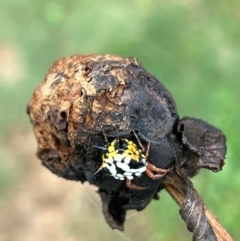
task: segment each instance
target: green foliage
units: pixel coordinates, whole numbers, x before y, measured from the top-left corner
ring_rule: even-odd
[[[1,61],[0,76],[0,142],[2,151],[12,130],[17,130],[25,128],[31,129],[25,112],[27,102],[31,97],[34,89],[43,79],[46,72],[53,62],[63,56],[74,54],[111,53],[123,56],[135,56],[140,60],[147,70],[160,79],[167,88],[173,95],[178,107],[180,117],[187,116],[201,118],[223,130],[227,137],[228,149],[226,164],[222,172],[217,174],[203,171],[194,179],[194,183],[207,204],[228,230],[235,238],[239,236],[240,210],[239,194],[240,178],[239,174],[240,138],[239,128],[240,124],[239,106],[240,100],[240,60],[239,1],[235,0],[227,1],[202,1],[198,0],[192,1],[145,1],[141,0],[127,1],[112,1],[108,0],[98,1],[86,1],[48,0],[36,1],[24,0],[20,1],[14,0],[8,1],[0,0],[0,55],[4,57]],[[148,209],[147,219],[151,235],[147,240],[184,240],[190,240],[190,235],[186,230],[185,225],[179,216],[177,207],[174,202],[169,202],[170,198],[164,193],[160,201],[152,203]],[[11,170],[4,163],[11,155],[10,151],[22,152],[8,148],[8,154],[1,155],[0,182],[0,190],[4,191],[8,185],[13,189],[20,171],[15,169]],[[14,65],[20,65],[14,76]],[[5,73],[6,69],[12,70],[11,74]],[[145,240],[138,236],[138,240]]]

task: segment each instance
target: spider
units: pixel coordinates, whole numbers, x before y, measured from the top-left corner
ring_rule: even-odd
[[[125,138],[121,138],[113,140],[112,142],[103,147],[95,146],[103,151],[102,158],[102,164],[99,168],[94,175],[98,173],[99,171],[104,170],[108,171],[109,174],[116,179],[122,180],[126,180],[126,184],[128,188],[137,189],[146,189],[135,185],[130,181],[141,176],[144,172],[152,179],[158,179],[163,177],[171,169],[164,169],[158,168],[154,165],[148,162],[147,163],[147,159],[150,147],[150,142],[148,142],[147,151],[143,146],[140,141],[140,140],[134,130],[133,132],[136,138],[140,147],[140,148],[132,141]]]

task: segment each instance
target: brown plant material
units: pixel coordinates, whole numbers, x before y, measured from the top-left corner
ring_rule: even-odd
[[[193,190],[191,182],[186,177],[196,175],[201,167],[216,171],[220,171],[223,165],[226,151],[225,137],[221,131],[201,120],[186,117],[179,121],[175,103],[171,95],[156,78],[147,72],[135,58],[123,58],[112,55],[98,55],[80,56],[76,55],[58,60],[48,72],[44,81],[36,89],[27,109],[31,120],[38,145],[37,155],[45,166],[55,174],[64,178],[83,182],[87,181],[92,184],[97,186],[103,205],[103,213],[108,224],[113,228],[123,230],[126,212],[130,209],[135,209],[139,211],[145,208],[153,198],[157,200],[159,191],[166,187],[181,207],[181,214],[196,240],[205,240],[206,236],[212,238],[207,240],[218,240],[209,223],[203,208],[201,210],[201,218],[197,215],[188,215],[189,207],[194,208],[183,203],[198,203],[196,210],[202,207],[202,202],[199,196],[193,191],[193,195],[189,195],[189,190]],[[141,177],[132,180],[133,184],[143,188],[139,189],[128,188],[125,181],[115,179],[102,171],[95,174],[102,162],[101,151],[96,146],[100,147],[117,138],[126,138],[137,143],[133,130],[137,133],[144,147],[150,142],[150,148],[147,161],[161,169],[172,168],[171,172],[164,177],[154,180],[144,173]],[[182,178],[184,192],[180,196],[174,194],[178,188],[174,180],[178,177]]]
[[[174,172],[168,174],[164,181],[165,188],[169,193],[173,197],[180,207],[180,213],[182,217],[186,223],[189,231],[193,232],[193,240],[210,241],[234,241],[231,237],[227,232],[221,225],[217,219],[212,213],[206,206],[202,200],[198,193],[194,188],[190,180],[178,170]]]

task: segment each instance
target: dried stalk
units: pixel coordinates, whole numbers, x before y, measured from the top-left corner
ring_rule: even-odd
[[[189,192],[190,194],[189,189],[191,189],[191,193],[194,193],[199,201],[201,202],[201,205],[203,209],[204,215],[205,213],[207,223],[209,223],[217,239],[217,241],[233,241],[233,239],[223,226],[220,224],[216,217],[208,208],[204,203],[200,197],[198,193],[191,183],[191,185],[188,184],[192,182],[188,179],[182,175],[176,175],[176,173],[173,174],[167,175],[165,180],[164,183],[165,188],[167,191],[173,198],[180,207],[180,214],[186,202],[186,199],[190,199]],[[197,230],[191,230],[189,231],[193,231],[193,240],[205,240],[201,238],[203,237],[197,237],[196,233],[194,232]],[[194,208],[195,214],[200,216],[202,214],[195,209]],[[190,214],[186,220],[185,220],[188,226],[189,218]],[[188,210],[190,210],[192,206],[187,206]],[[208,237],[207,236],[206,240],[213,240]],[[195,229],[199,228],[197,226],[193,228]],[[202,230],[203,233],[206,230]]]

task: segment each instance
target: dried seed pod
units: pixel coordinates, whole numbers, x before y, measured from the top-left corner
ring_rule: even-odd
[[[99,187],[99,191],[103,204],[103,210],[106,220],[112,228],[123,230],[126,211],[130,209],[142,210],[153,198],[157,198],[157,194],[164,186],[162,177],[171,169],[174,173],[174,167],[178,166],[178,173],[181,169],[186,175],[192,176],[197,173],[200,167],[206,167],[212,170],[220,171],[226,153],[225,138],[221,131],[200,120],[190,118],[179,121],[175,103],[171,95],[157,79],[146,71],[135,58],[123,58],[112,55],[98,55],[80,56],[76,55],[67,58],[63,58],[56,62],[48,72],[44,81],[36,89],[27,110],[30,117],[38,144],[37,155],[45,166],[54,173],[66,179],[78,180],[82,182],[87,181]],[[131,181],[136,188],[130,188],[124,180],[120,180],[101,171],[96,172],[102,164],[101,148],[106,150],[108,143],[120,138],[125,138],[124,144],[133,142],[138,145],[137,151],[141,149],[147,157],[146,172]],[[123,150],[118,149],[111,152],[118,155],[118,161],[114,162],[116,157],[106,158],[110,165],[118,165],[110,168],[127,168],[126,164],[122,165],[123,157],[126,153],[131,153],[131,149],[127,147]],[[198,141],[203,135],[207,137],[202,141]],[[113,145],[111,148],[118,148]]]

